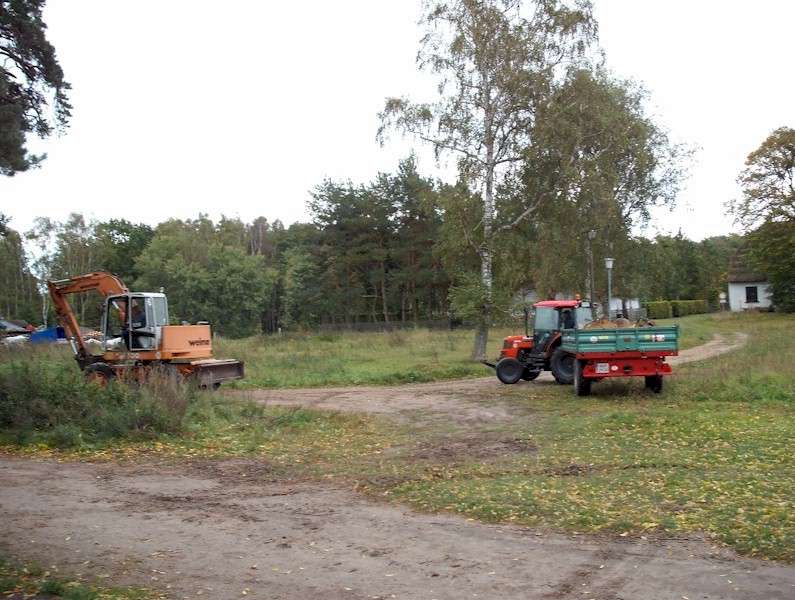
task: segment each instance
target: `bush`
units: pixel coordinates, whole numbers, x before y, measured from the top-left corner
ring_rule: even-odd
[[[709,306],[706,300],[671,300],[669,301],[659,301],[647,302],[643,305],[647,310],[647,316],[652,319],[664,319],[676,317],[682,317],[690,315],[709,313]]]
[[[652,302],[647,302],[643,304],[646,309],[648,318],[653,319],[665,319],[670,318],[673,316],[671,303],[667,301],[656,301]]]
[[[0,429],[11,435],[17,442],[43,442],[59,448],[79,447],[111,439],[130,437],[153,437],[162,433],[176,433],[182,429],[187,406],[193,391],[179,379],[158,373],[154,373],[147,385],[130,385],[114,382],[104,388],[87,381],[72,360],[53,352],[39,352],[33,349],[3,356],[7,360],[0,362]]]

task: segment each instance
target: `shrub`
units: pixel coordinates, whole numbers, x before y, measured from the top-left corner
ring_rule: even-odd
[[[663,319],[670,318],[673,316],[671,303],[667,301],[656,301],[652,302],[647,302],[643,304],[646,309],[648,318],[653,319]]]
[[[682,317],[695,314],[703,314],[709,312],[709,306],[706,300],[671,300],[669,301],[655,301],[643,303],[649,318],[656,319],[664,319],[676,317]]]
[[[0,428],[19,442],[41,441],[59,448],[77,447],[110,439],[128,437],[152,437],[162,433],[175,433],[181,430],[189,400],[194,392],[181,379],[155,372],[146,385],[136,385],[114,382],[104,388],[86,381],[73,361],[55,353],[30,350],[0,357],[7,359],[0,364]]]

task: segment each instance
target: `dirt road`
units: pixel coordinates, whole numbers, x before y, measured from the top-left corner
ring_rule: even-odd
[[[541,386],[556,385],[550,372],[543,372],[533,383],[522,382],[510,387],[500,385],[494,376],[473,379],[393,386],[357,386],[303,389],[265,389],[244,392],[252,399],[270,404],[309,407],[324,410],[412,416],[419,410],[459,422],[496,422],[515,418],[515,411],[510,402],[505,402],[504,393],[510,390],[519,390],[530,395]],[[743,346],[747,340],[747,335],[740,333],[732,337],[716,334],[710,342],[680,352],[678,356],[667,359],[674,366],[715,357]],[[484,372],[488,372],[488,368],[484,366]]]
[[[478,523],[455,517],[417,514],[398,507],[370,502],[347,490],[304,482],[280,482],[273,478],[265,463],[239,460],[166,465],[132,466],[46,462],[0,458],[0,549],[19,558],[35,559],[116,584],[146,585],[170,591],[174,598],[255,599],[520,599],[755,599],[788,600],[795,597],[795,567],[742,559],[699,540],[651,540],[590,536],[568,536]]]

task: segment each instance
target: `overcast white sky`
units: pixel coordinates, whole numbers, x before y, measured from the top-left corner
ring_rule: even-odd
[[[307,218],[308,191],[325,177],[366,182],[379,171],[391,171],[414,144],[397,138],[382,149],[376,142],[377,114],[386,96],[407,94],[417,99],[432,98],[433,84],[415,70],[420,0],[360,0],[280,2],[49,0],[45,14],[50,36],[73,90],[74,117],[66,136],[30,146],[50,155],[41,169],[0,180],[0,210],[12,216],[15,229],[27,229],[37,215],[62,218],[74,210],[98,219],[117,217],[154,224],[169,217],[194,217],[200,212],[251,219],[259,215],[289,223]],[[649,109],[677,140],[701,147],[675,212],[658,211],[648,233],[681,231],[696,239],[734,230],[722,204],[739,193],[734,181],[746,157],[776,126],[795,126],[795,87],[792,28],[795,21],[795,2],[788,0],[595,0],[601,42],[614,73],[642,81],[652,94]],[[418,149],[424,173],[450,175],[452,168],[438,170],[428,153]]]

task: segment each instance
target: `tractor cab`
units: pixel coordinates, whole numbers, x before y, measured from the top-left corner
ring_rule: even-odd
[[[160,348],[162,328],[168,324],[168,307],[165,293],[137,293],[133,292],[106,297],[103,313],[102,325],[104,350],[109,351],[152,351]]]
[[[526,336],[509,336],[505,338],[498,361],[495,365],[484,363],[495,368],[497,376],[503,383],[512,384],[522,379],[529,381],[534,379],[544,370],[550,370],[558,383],[571,385],[574,374],[574,365],[569,354],[559,351],[561,340],[561,331],[565,329],[579,329],[591,322],[592,316],[590,303],[576,300],[551,300],[541,301],[534,304],[532,332],[528,331]]]

